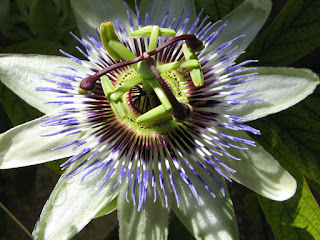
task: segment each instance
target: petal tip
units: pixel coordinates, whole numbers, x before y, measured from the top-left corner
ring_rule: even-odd
[[[266,12],[266,13],[268,16],[270,12],[272,7],[272,1],[268,0],[247,0],[247,2],[250,2],[253,6],[254,8],[259,9],[260,9]]]
[[[287,172],[286,176],[280,181],[278,186],[274,186],[275,188],[277,187],[279,188],[278,191],[274,191],[273,193],[265,193],[267,194],[261,193],[261,194],[266,197],[272,200],[279,201],[281,202],[289,199],[295,195],[297,188],[297,181]]]

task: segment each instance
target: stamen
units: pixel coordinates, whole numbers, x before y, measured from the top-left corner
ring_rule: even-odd
[[[126,108],[124,106],[122,101],[113,101],[109,101],[111,105],[112,109],[116,115],[120,118],[123,118],[128,115],[127,114]],[[102,76],[101,79],[101,84],[104,92],[107,98],[110,100],[110,96],[115,90],[115,89],[110,80],[107,76]]]
[[[196,87],[203,86],[204,82],[204,78],[202,70],[200,65],[198,64],[199,65],[191,68],[189,68],[190,72],[190,75],[193,82]],[[187,44],[183,44],[182,47],[183,53],[186,59],[191,61],[190,59],[196,60],[198,63],[197,55],[195,54],[195,50],[189,47],[188,42]],[[194,45],[192,42],[191,45]],[[197,46],[192,46],[195,47]],[[198,44],[197,42],[196,44]]]
[[[100,25],[101,39],[103,45],[108,52],[110,56],[114,58],[115,60],[119,61],[122,57],[128,61],[129,60],[135,59],[136,57],[130,50],[123,45],[117,36],[115,32],[113,24],[110,22],[106,22],[108,23],[103,23]]]
[[[119,60],[122,58],[108,45],[109,41],[114,40],[120,42],[120,41],[116,34],[114,30],[113,24],[110,22],[105,22],[107,23],[103,23],[100,25],[100,29],[101,41],[104,47],[108,52],[111,57],[117,60]]]

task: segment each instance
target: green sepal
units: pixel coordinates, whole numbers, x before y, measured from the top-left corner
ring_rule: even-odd
[[[271,114],[279,112],[290,107],[299,102],[311,94],[320,83],[318,75],[307,69],[285,68],[259,67],[254,70],[254,72],[258,73],[258,81],[247,81],[239,86],[233,88],[233,92],[244,91],[248,92],[244,94],[226,96],[226,100],[244,100],[257,98],[263,100],[258,103],[257,101],[244,104],[232,105],[229,107],[219,107],[215,108],[215,112],[237,116],[246,119],[243,121],[249,121],[264,117]],[[248,91],[251,89],[257,89],[260,91]]]
[[[159,191],[160,187],[157,182],[157,198],[155,201],[153,198],[153,191],[150,183],[146,193],[147,194],[145,202],[143,207],[138,211],[138,206],[134,206],[133,203],[132,197],[128,197],[129,203],[126,198],[126,194],[128,187],[128,183],[122,183],[120,191],[117,197],[118,203],[117,212],[119,223],[119,239],[124,240],[167,240],[168,230],[168,222],[169,218],[170,210],[166,205],[164,198]],[[136,190],[134,197],[137,199],[139,197]]]
[[[74,235],[80,231],[94,218],[101,213],[118,194],[118,188],[112,189],[117,182],[118,181],[119,169],[116,169],[109,179],[107,184],[98,192],[97,188],[103,184],[105,172],[101,171],[94,174],[82,180],[83,175],[79,174],[72,177],[66,177],[68,173],[73,170],[71,166],[60,178],[45,205],[32,233],[35,240],[51,240],[56,239],[63,240],[72,239]],[[76,205],[77,209],[73,209]]]

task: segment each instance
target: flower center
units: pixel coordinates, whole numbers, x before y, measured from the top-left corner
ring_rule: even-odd
[[[145,113],[160,105],[161,105],[161,103],[159,99],[153,89],[147,84],[140,83],[128,91],[125,98],[127,103],[132,109],[137,116],[140,116]]]
[[[195,86],[203,86],[203,74],[195,52],[203,49],[203,43],[192,34],[188,34],[175,37],[175,31],[171,29],[161,28],[158,26],[147,26],[129,34],[133,38],[149,37],[148,51],[137,57],[118,39],[111,22],[106,23],[102,23],[100,29],[102,42],[109,55],[119,62],[99,71],[93,75],[82,80],[80,84],[79,93],[84,94],[89,94],[94,89],[96,80],[100,79],[105,94],[117,118],[125,121],[135,129],[140,128],[151,128],[155,129],[161,125],[165,125],[177,124],[186,120],[192,115],[192,108],[188,103],[188,99],[183,93],[183,85],[190,77]],[[185,60],[171,62],[158,65],[154,55],[162,51],[166,48],[184,39],[186,43],[182,45],[182,50]],[[118,76],[116,81],[111,81],[106,74],[115,70],[119,70],[123,72],[124,76]],[[157,47],[159,37],[167,37],[168,41],[164,42],[161,46]]]

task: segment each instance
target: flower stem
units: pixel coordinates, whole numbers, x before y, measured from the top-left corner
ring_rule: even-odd
[[[7,208],[0,202],[0,207],[14,222],[27,234],[30,239],[34,239],[32,235],[23,225]]]

